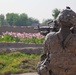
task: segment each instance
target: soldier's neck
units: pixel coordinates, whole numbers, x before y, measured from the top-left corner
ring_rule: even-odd
[[[61,28],[61,33],[70,33],[71,32],[69,28]]]
[[[69,28],[61,28],[61,32],[60,32],[63,38],[64,41],[66,38],[71,32]]]

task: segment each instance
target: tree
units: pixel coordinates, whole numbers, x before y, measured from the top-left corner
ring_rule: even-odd
[[[39,25],[39,21],[36,19],[32,18],[28,18],[28,25]]]
[[[53,15],[54,19],[56,19],[60,12],[60,10],[56,8],[53,10],[53,12],[52,17]]]
[[[27,26],[28,24],[28,18],[27,14],[23,13],[21,15],[20,13],[17,23],[16,21],[16,26]]]
[[[23,13],[19,15],[14,13],[7,13],[6,15],[6,19],[7,23],[11,26],[23,26],[34,25],[38,25],[39,23],[40,22],[36,19],[32,18],[28,18],[27,14]]]
[[[16,25],[16,23],[19,17],[19,15],[14,13],[7,13],[6,16],[6,20],[10,26]]]
[[[5,25],[5,18],[3,14],[1,14],[0,17],[0,26]]]

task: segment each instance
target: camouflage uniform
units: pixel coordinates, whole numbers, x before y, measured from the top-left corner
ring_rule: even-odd
[[[49,59],[50,57],[50,68],[55,75],[76,75],[76,35],[74,34],[69,34],[69,35],[66,39],[64,43],[65,43],[65,49],[62,48],[61,44],[60,44],[62,40],[62,35],[61,37],[60,31],[56,33],[55,32],[53,33],[49,33],[46,38],[45,41],[44,52],[46,53],[50,52]]]
[[[62,47],[63,36],[62,35],[60,32],[61,32],[61,28],[58,32],[51,32],[48,34],[46,36],[44,44],[44,54],[50,53],[49,56],[50,63],[49,67],[50,69],[53,73],[53,75],[76,75],[76,34],[70,33],[66,38],[64,42],[64,46],[65,48]],[[67,9],[63,10],[60,14],[57,19],[59,24],[59,25],[63,26],[61,25],[65,25],[67,28],[67,26],[72,27],[74,25],[76,25],[76,16],[75,12],[74,12],[70,9]]]

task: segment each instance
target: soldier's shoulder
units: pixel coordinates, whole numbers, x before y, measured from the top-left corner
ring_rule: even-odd
[[[45,38],[45,41],[49,39],[52,40],[55,38],[56,38],[56,37],[58,33],[56,32],[51,32],[47,34]]]

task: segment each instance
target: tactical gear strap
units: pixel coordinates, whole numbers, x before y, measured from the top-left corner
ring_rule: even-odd
[[[60,41],[60,44],[63,49],[65,49],[64,42],[65,41],[61,41],[61,39],[57,33],[57,36]]]
[[[57,36],[60,41],[60,44],[63,49],[67,48],[66,47],[67,42],[71,39],[72,33],[70,33],[66,39],[61,41],[61,39],[57,33]]]

